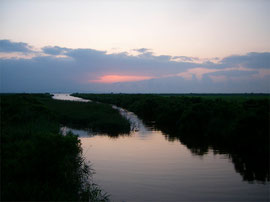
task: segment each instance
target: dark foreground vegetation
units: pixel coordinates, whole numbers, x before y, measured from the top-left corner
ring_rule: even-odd
[[[110,103],[127,109],[135,113],[146,122],[155,122],[155,126],[163,131],[167,136],[170,141],[177,138],[191,150],[195,155],[202,155],[208,152],[209,147],[217,153],[221,153],[228,154],[235,166],[236,171],[242,175],[244,180],[263,182],[270,180],[269,173],[269,114],[270,102],[269,95],[256,95],[252,94],[234,95],[209,95],[205,96],[199,95],[167,95],[119,94],[73,94],[74,96],[106,103]]]
[[[84,103],[52,100],[50,94],[2,94],[1,97],[1,201],[103,201],[107,201],[108,196],[102,192],[98,186],[91,183],[90,179],[91,175],[91,171],[89,166],[85,164],[80,145],[80,141],[77,136],[70,134],[63,136],[59,131],[61,123],[70,126],[87,128],[91,127],[94,131],[111,132],[115,134],[129,131],[129,123],[119,115],[117,111],[112,109],[109,105],[90,103]]]
[[[130,129],[130,124],[128,120],[121,116],[117,110],[113,109],[110,105],[106,104],[99,103],[99,104],[92,102],[84,102],[64,101],[45,98],[38,99],[51,111],[53,112],[55,117],[58,121],[58,122],[62,124],[73,128],[84,129],[90,129],[95,132],[104,133],[110,136],[116,136],[120,134],[125,134],[129,133]]]

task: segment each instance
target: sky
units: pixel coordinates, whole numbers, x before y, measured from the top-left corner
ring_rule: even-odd
[[[89,92],[166,93],[229,93],[270,92],[270,13],[270,1],[264,0],[152,0],[145,1],[141,0],[132,1],[128,0],[35,0],[0,0],[0,54],[1,92]]]

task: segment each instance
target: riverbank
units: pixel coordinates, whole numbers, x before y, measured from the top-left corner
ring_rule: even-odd
[[[127,120],[119,114],[118,110],[114,109],[108,104],[91,102],[81,102],[67,101],[43,98],[45,99],[39,99],[48,109],[54,112],[55,116],[59,123],[66,126],[79,129],[90,129],[95,132],[103,133],[107,134],[111,136],[116,136],[122,134],[126,134],[130,132],[130,124],[128,120]]]
[[[81,143],[77,136],[70,134],[63,136],[60,132],[60,124],[80,128],[86,128],[91,127],[97,131],[108,132],[113,135],[129,132],[130,127],[128,121],[121,117],[117,110],[111,109],[111,106],[103,104],[73,102],[53,100],[50,94],[1,94],[0,101],[1,99],[1,200],[5,201],[8,200],[16,201],[20,200],[27,201],[90,201],[108,201],[108,196],[102,192],[98,186],[91,183],[91,168],[85,163],[82,154]]]
[[[190,149],[195,155],[203,155],[207,153],[210,148],[219,153],[227,153],[235,164],[236,171],[240,173],[245,181],[251,181],[265,182],[269,180],[269,98],[265,95],[251,96],[247,95],[227,96],[222,95],[216,96],[181,96],[173,95],[113,94],[73,94],[74,96],[117,105],[135,113],[146,122],[155,122],[155,126],[167,134],[168,139],[178,139]]]

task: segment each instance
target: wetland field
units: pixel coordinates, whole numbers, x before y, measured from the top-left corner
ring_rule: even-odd
[[[269,169],[269,105],[270,101],[269,94],[117,94],[1,94],[1,200],[6,201],[29,200],[64,201],[268,201],[270,184]]]

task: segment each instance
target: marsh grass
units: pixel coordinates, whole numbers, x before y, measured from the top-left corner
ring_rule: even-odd
[[[53,101],[50,95],[40,94],[12,94],[8,95],[1,95],[1,197],[1,201],[104,201],[108,201],[108,195],[103,192],[99,187],[91,182],[91,171],[90,166],[86,164],[82,155],[81,143],[77,136],[70,133],[64,136],[58,132],[61,122],[73,124],[77,124],[78,119],[83,122],[77,125],[82,126],[92,120],[86,115],[94,111],[97,115],[100,109],[102,116],[112,112],[105,106],[95,108],[93,105],[82,105],[78,103],[61,102]],[[79,113],[75,111],[79,109],[84,112]],[[98,128],[97,124],[92,125]],[[81,115],[86,119],[81,119]]]
[[[54,112],[56,117],[58,121],[64,125],[79,129],[88,128],[92,130],[92,131],[110,134],[112,135],[117,134],[129,133],[130,129],[130,124],[128,120],[121,116],[117,110],[113,109],[110,105],[106,104],[99,104],[91,102],[86,102],[88,103],[82,102],[66,101],[47,99],[45,99],[41,102],[49,109]]]

